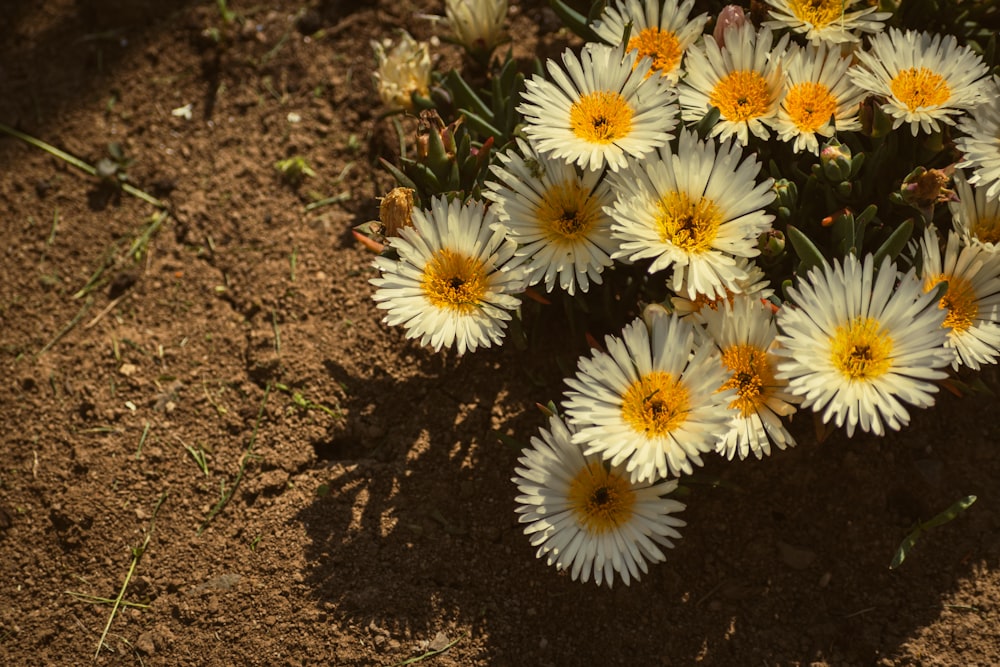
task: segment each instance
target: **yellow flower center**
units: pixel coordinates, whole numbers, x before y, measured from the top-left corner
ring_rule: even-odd
[[[771,105],[772,97],[766,79],[756,70],[741,70],[729,73],[716,84],[710,96],[710,104],[718,108],[722,117],[729,121],[740,122],[759,117],[767,113]]]
[[[644,434],[649,437],[658,437],[666,435],[686,421],[690,405],[689,391],[681,381],[668,373],[660,371],[652,371],[633,383],[626,392],[623,398],[622,413],[624,419],[636,432]]]
[[[694,201],[684,192],[672,191],[660,199],[657,204],[658,210],[656,221],[659,227],[661,241],[670,243],[689,253],[695,254],[705,252],[711,248],[722,222],[722,216],[718,208],[712,200],[702,197]]]
[[[478,258],[466,256],[448,249],[442,249],[435,252],[424,268],[421,288],[432,305],[466,314],[470,313],[478,308],[487,290],[488,282],[486,267]]]
[[[594,228],[601,214],[601,205],[598,199],[578,182],[571,181],[555,185],[547,189],[536,212],[536,218],[548,241],[558,244],[573,243],[584,237]]]
[[[570,110],[570,126],[576,136],[590,143],[605,144],[611,143],[628,135],[631,131],[634,112],[632,108],[620,93],[612,91],[597,91],[585,95],[573,104]]]
[[[721,390],[736,389],[737,396],[730,404],[730,408],[738,409],[743,417],[754,414],[764,399],[764,389],[775,385],[775,379],[765,351],[755,346],[747,344],[738,344],[726,348],[722,353],[722,362],[731,373],[730,378],[722,385]]]
[[[674,32],[666,30],[662,31],[657,27],[650,27],[642,30],[628,41],[627,50],[638,50],[638,60],[644,57],[649,57],[653,60],[651,69],[648,75],[652,74],[656,70],[660,71],[661,76],[665,76],[676,69],[682,56],[682,51],[679,40]]]
[[[627,524],[631,520],[636,499],[636,495],[625,477],[609,472],[601,462],[591,462],[577,473],[571,481],[568,496],[569,503],[579,521],[587,531],[593,534],[601,534]]]
[[[903,69],[890,81],[890,88],[893,96],[907,107],[911,112],[923,107],[928,107],[940,105],[946,102],[951,97],[951,91],[944,77],[925,67]]]
[[[826,125],[837,110],[837,101],[825,84],[813,82],[804,82],[793,85],[788,92],[783,102],[785,109],[792,121],[802,133],[811,133]]]
[[[892,364],[893,341],[889,335],[883,331],[880,323],[874,318],[855,317],[849,324],[838,327],[833,338],[831,355],[834,366],[849,380],[871,381],[888,371]]]
[[[1000,218],[992,217],[990,218],[981,218],[975,221],[970,227],[970,231],[971,235],[982,243],[1000,243]]]
[[[929,292],[942,282],[947,282],[948,286],[945,294],[939,301],[939,308],[946,309],[947,314],[943,323],[944,327],[949,328],[958,333],[964,332],[972,326],[977,318],[979,311],[977,295],[970,281],[962,277],[944,274],[940,274],[926,278],[924,282],[924,291]]]
[[[789,5],[792,12],[799,20],[811,24],[816,28],[822,28],[843,16],[846,0],[790,0]]]

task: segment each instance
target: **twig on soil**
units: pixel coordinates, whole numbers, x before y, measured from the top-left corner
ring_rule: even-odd
[[[446,645],[439,649],[428,651],[423,654],[394,664],[393,667],[404,667],[407,665],[415,664],[429,658],[440,654],[446,651],[455,645],[460,641],[466,637],[466,635],[462,635]]]
[[[258,413],[250,440],[241,460],[236,477],[232,485],[226,490],[224,481],[220,498],[212,508],[206,518],[197,531],[197,535],[201,535],[204,530],[219,512],[228,504],[244,475],[249,461],[254,457],[253,452],[260,424],[271,389],[272,384],[268,383]]]
[[[36,359],[40,357],[44,354],[79,323],[93,303],[93,298],[89,297],[78,312],[69,323],[62,328],[48,343],[35,354]]]
[[[89,329],[96,325],[99,321],[111,311],[123,300],[130,294],[126,293],[113,300],[91,320],[83,326],[84,330]]]
[[[82,601],[98,604],[114,604],[116,600],[81,593],[76,591],[70,591],[68,590],[63,592]],[[142,609],[148,609],[151,605],[139,603],[126,600],[120,600],[120,606],[137,608]]]
[[[134,572],[151,539],[157,513],[168,495],[165,491],[156,502],[151,518],[149,528],[141,545],[132,549],[132,561],[124,582],[115,600],[107,622],[101,636],[94,657],[95,661],[99,656],[100,652],[109,631],[114,618],[123,601],[124,595]]]
[[[41,149],[91,175],[97,177],[98,173],[96,168],[80,159],[41,140],[21,132],[0,122],[0,131],[22,140],[31,145]],[[167,209],[166,203],[127,183],[120,184],[123,191],[151,204],[161,209]]]

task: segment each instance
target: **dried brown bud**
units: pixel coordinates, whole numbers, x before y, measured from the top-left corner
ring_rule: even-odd
[[[397,186],[382,198],[379,211],[379,217],[382,224],[384,237],[397,236],[400,229],[412,225],[411,213],[413,208],[414,198],[414,189]]]

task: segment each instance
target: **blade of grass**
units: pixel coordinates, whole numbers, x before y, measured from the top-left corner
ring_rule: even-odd
[[[260,424],[271,389],[271,383],[267,384],[249,443],[241,459],[235,480],[231,486],[226,490],[224,483],[220,498],[211,509],[208,515],[197,531],[196,535],[201,535],[204,530],[219,512],[228,504],[245,473],[246,467],[252,456]]]
[[[35,356],[36,360],[44,354],[64,336],[76,326],[82,319],[93,303],[93,298],[89,297],[78,312],[69,323],[62,328]]]
[[[394,664],[393,667],[404,667],[407,665],[415,664],[429,658],[440,654],[446,651],[466,637],[463,635],[449,643],[440,649],[428,651],[423,654]]]
[[[19,139],[52,155],[93,176],[97,177],[97,171],[95,167],[80,159],[48,143],[19,131],[0,122],[0,131]],[[147,202],[160,209],[167,209],[166,203],[127,183],[120,183],[123,191]]]
[[[132,549],[132,561],[124,582],[115,600],[110,614],[97,646],[94,658],[95,660],[99,657],[100,651],[108,634],[114,618],[119,608],[122,604],[125,592],[139,562],[150,541],[155,524],[155,518],[160,508],[167,497],[167,493],[162,493],[154,508],[151,518],[149,528],[141,545]]]

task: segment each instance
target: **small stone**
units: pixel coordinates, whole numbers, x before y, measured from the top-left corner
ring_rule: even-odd
[[[153,655],[155,652],[155,645],[152,632],[148,631],[139,635],[135,643],[135,646],[137,650],[147,655]]]
[[[432,651],[441,651],[450,643],[447,635],[443,632],[439,631],[428,645],[428,649]]]
[[[121,365],[119,369],[120,374],[126,377],[131,377],[138,371],[138,367],[136,365],[126,362]]]

